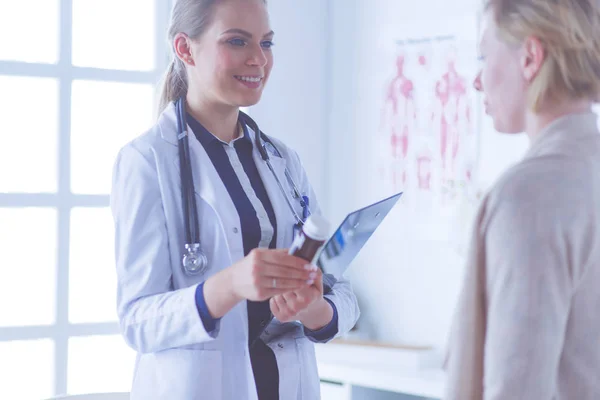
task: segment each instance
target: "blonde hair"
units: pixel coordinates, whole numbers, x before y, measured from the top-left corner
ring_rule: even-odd
[[[160,114],[167,106],[172,101],[186,95],[188,88],[188,83],[187,74],[184,63],[175,55],[173,40],[178,33],[184,33],[192,39],[196,39],[202,35],[209,24],[214,6],[218,0],[176,0],[173,5],[168,33],[168,41],[171,52],[171,61],[163,78],[158,110]]]
[[[537,112],[545,101],[554,101],[587,99],[598,102],[600,95],[600,5],[598,0],[487,0],[485,10],[491,10],[501,39],[510,44],[519,45],[528,37],[536,37],[543,45],[546,55],[543,65],[532,83],[528,93],[530,105]]]

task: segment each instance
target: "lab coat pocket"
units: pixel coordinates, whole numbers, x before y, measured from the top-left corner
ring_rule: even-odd
[[[159,387],[160,399],[210,400],[222,398],[222,352],[217,350],[195,350],[178,348],[156,353],[157,363],[162,373],[157,374],[158,379],[163,381],[164,386]]]

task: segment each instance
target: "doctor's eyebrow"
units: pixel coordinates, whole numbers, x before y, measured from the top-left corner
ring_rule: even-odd
[[[222,33],[224,34],[228,34],[235,33],[239,34],[248,38],[252,38],[253,36],[251,33],[242,29],[236,28],[232,28]],[[263,34],[263,38],[269,37],[274,35],[274,30],[273,32],[272,30],[264,35]]]

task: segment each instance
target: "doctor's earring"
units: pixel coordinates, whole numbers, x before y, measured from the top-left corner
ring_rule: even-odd
[[[190,64],[193,64],[194,62],[194,60],[191,54],[191,52],[187,55],[186,56],[186,62]]]

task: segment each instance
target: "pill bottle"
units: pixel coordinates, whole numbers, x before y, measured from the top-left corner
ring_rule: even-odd
[[[313,262],[316,254],[328,238],[329,230],[329,222],[323,217],[319,215],[310,215],[307,219],[291,245],[288,253],[295,256],[303,259],[311,263]]]

